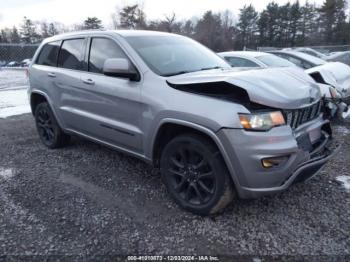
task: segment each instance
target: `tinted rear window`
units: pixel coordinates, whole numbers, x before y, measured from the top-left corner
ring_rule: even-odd
[[[62,45],[61,49],[59,53],[58,62],[58,67],[60,67],[70,69],[81,70],[83,61],[82,62],[83,56],[83,47],[84,39],[73,39],[71,40],[65,40]]]
[[[57,42],[52,42],[45,45],[44,46],[41,51],[39,56],[36,62],[36,64],[50,66],[56,66],[57,64],[57,59],[58,53],[60,46],[61,41],[55,41]]]

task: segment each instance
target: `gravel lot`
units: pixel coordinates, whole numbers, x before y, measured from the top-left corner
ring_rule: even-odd
[[[136,159],[75,137],[70,146],[59,150],[48,150],[39,141],[31,114],[0,119],[0,255],[77,255],[90,258],[97,255],[167,254],[186,255],[202,254],[211,255],[225,254],[262,256],[267,255],[350,255],[350,192],[335,178],[342,175],[349,175],[350,159],[350,125],[336,127],[337,135],[343,146],[337,157],[330,162],[319,176],[304,184],[299,184],[281,194],[256,200],[239,200],[227,208],[223,214],[204,218],[186,212],[177,207],[168,196],[156,170]]]

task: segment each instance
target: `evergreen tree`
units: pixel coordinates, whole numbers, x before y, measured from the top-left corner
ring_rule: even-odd
[[[195,28],[196,33],[195,34],[195,38],[200,42],[215,51],[219,51],[223,49],[224,44],[221,40],[222,32],[222,25],[220,15],[216,14],[213,14],[212,11],[207,11],[203,16],[198,22]]]
[[[57,29],[56,28],[55,24],[54,23],[50,23],[48,29],[48,35],[51,36],[57,35],[59,33]]]
[[[129,29],[142,29],[146,28],[146,16],[142,9],[141,8],[140,9],[138,4],[131,6],[125,6],[119,13],[120,21],[120,25],[122,28]]]
[[[279,19],[280,17],[279,13],[280,9],[277,3],[273,2],[272,2],[267,5],[267,6],[265,10],[263,10],[261,14],[258,22],[260,35],[260,42],[262,42],[266,45],[273,46],[277,43],[276,39],[280,31]]]
[[[50,36],[49,31],[49,27],[47,23],[46,22],[42,22],[41,25],[41,34],[42,38],[48,38]]]
[[[324,40],[330,44],[335,43],[339,43],[344,37],[344,32],[342,31],[346,26],[346,17],[345,13],[346,7],[346,0],[326,0],[323,4],[319,10],[322,19],[321,21],[323,26]]]
[[[10,35],[11,43],[20,43],[21,39],[19,34],[17,28],[14,26],[12,30]]]
[[[300,26],[300,31],[301,33],[298,42],[299,45],[310,45],[323,42],[321,41],[319,30],[320,30],[320,26],[319,21],[320,17],[318,11],[318,10],[315,4],[311,4],[307,1],[304,6],[303,5],[300,9],[301,13]]]
[[[293,4],[291,5],[290,10],[290,16],[289,14],[290,24],[289,32],[290,42],[291,46],[295,46],[297,38],[297,36],[300,31],[300,27],[302,15],[299,0]]]
[[[242,9],[240,9],[239,21],[237,25],[238,35],[239,38],[238,41],[239,46],[244,47],[249,46],[253,47],[256,46],[256,34],[258,30],[257,22],[258,20],[258,11],[257,13],[255,9],[251,4],[248,6],[245,5]]]
[[[5,28],[1,30],[0,33],[0,40],[1,40],[0,42],[3,43],[9,43],[10,41],[9,32],[8,28]]]
[[[102,23],[102,21],[96,17],[89,17],[84,21],[83,28],[86,30],[101,29],[103,28]]]
[[[182,34],[184,34],[186,36],[191,37],[193,36],[195,31],[194,29],[194,25],[193,21],[189,20],[187,20],[182,26],[182,30],[181,28]]]
[[[263,10],[260,14],[259,18],[257,23],[259,32],[259,42],[260,46],[264,46],[268,45],[268,33],[266,29],[268,25],[269,21],[269,15],[267,11],[265,10]]]

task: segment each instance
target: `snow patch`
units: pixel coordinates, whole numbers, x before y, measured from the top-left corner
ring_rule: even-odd
[[[6,90],[0,91],[0,118],[6,118],[10,116],[18,115],[27,113],[31,112],[28,99],[26,90],[24,89],[20,89],[22,90]]]
[[[347,190],[346,191],[350,193],[350,176],[340,176],[336,178],[337,181],[341,183],[342,183],[343,187]]]
[[[347,127],[343,126],[334,126],[334,128],[337,132],[345,134],[350,134],[350,131]]]
[[[6,118],[10,116],[25,114],[30,112],[31,110],[29,105],[22,105],[20,106],[10,107],[8,108],[0,109],[0,118]]]
[[[0,166],[0,178],[4,180],[7,180],[11,178],[15,175],[15,171],[13,169],[9,169],[1,168]]]
[[[29,86],[28,79],[26,76],[25,70],[22,67],[22,70],[12,70],[1,69],[0,67],[0,90],[11,89],[17,89],[21,87],[23,88],[27,88]]]

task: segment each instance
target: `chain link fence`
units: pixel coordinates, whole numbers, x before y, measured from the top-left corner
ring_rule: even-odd
[[[31,60],[35,53],[35,52],[39,45],[37,44],[16,44],[0,43],[0,67],[26,67],[28,64],[29,60]]]

